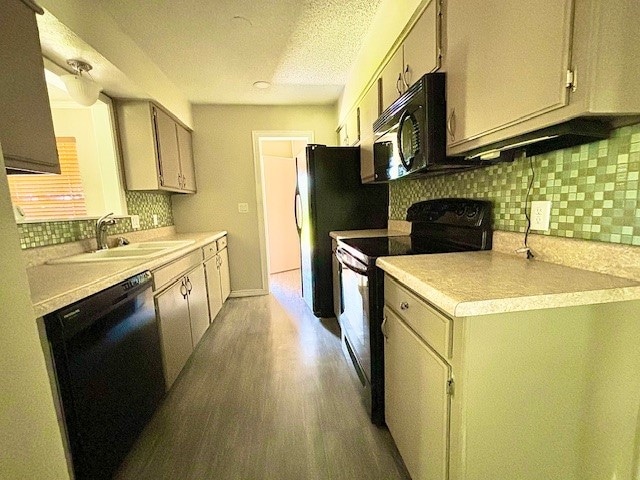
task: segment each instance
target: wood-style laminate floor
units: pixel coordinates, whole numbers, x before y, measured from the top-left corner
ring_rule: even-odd
[[[162,404],[123,464],[116,478],[120,480],[167,479],[244,479],[248,480],[331,479],[409,479],[387,430],[371,424],[360,402],[357,380],[341,351],[338,326],[335,319],[320,320],[313,316],[299,296],[299,270],[271,276],[271,294],[267,296],[229,299],[214,323],[210,327]]]

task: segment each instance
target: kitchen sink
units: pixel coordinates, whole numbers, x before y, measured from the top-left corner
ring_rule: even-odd
[[[187,246],[193,244],[195,240],[178,240],[176,241],[158,241],[140,242],[120,247],[83,253],[66,257],[50,260],[46,263],[52,264],[114,261],[120,261],[138,259],[147,259],[156,257]]]

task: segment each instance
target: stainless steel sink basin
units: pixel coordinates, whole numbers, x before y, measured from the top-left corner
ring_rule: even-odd
[[[120,247],[109,249],[83,253],[67,257],[60,258],[48,261],[49,264],[72,263],[94,262],[117,261],[121,261],[137,259],[148,259],[157,257],[170,252],[187,246],[195,242],[192,240],[178,241],[158,241],[140,242]]]

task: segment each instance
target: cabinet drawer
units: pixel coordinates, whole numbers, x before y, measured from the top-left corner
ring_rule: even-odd
[[[202,254],[201,250],[197,250],[180,258],[167,265],[159,268],[153,271],[154,286],[154,290],[157,291],[161,290],[167,284],[187,271],[202,263]]]
[[[218,251],[217,243],[218,242],[214,241],[202,247],[203,256],[204,260],[207,260],[215,255]]]
[[[218,251],[222,250],[222,249],[227,247],[227,237],[225,236],[217,240],[217,247]]]
[[[438,312],[418,297],[387,276],[385,276],[385,304],[400,316],[419,336],[442,356],[447,359],[451,358],[452,346],[452,320]]]

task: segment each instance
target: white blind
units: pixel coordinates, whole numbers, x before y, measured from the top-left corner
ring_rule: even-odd
[[[38,174],[12,175],[8,176],[10,191],[13,205],[19,206],[23,211],[26,219],[69,218],[80,216],[86,216],[86,208],[85,197],[80,174],[75,137],[57,137],[56,141],[60,164],[61,173],[57,175],[53,174]]]

